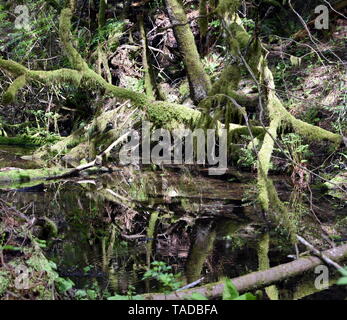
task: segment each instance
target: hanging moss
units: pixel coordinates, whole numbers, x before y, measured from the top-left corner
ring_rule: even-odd
[[[78,70],[88,70],[89,68],[87,64],[83,59],[78,52],[73,46],[71,42],[71,24],[72,12],[70,8],[66,8],[61,11],[59,25],[59,32],[61,41],[70,62],[73,67]]]
[[[263,52],[260,40],[257,37],[248,47],[246,57],[247,62],[252,70],[256,77],[259,77],[260,72],[259,71],[261,67],[262,57]]]
[[[155,235],[155,228],[158,220],[159,214],[159,212],[155,211],[151,213],[147,229],[147,238],[150,239],[154,239]],[[146,245],[147,253],[147,266],[149,269],[150,265],[150,258],[152,253],[153,247],[153,240],[149,240]]]
[[[107,0],[100,0],[99,6],[98,21],[99,29],[103,28],[105,26],[106,22],[106,15],[107,4]]]
[[[26,76],[24,75],[22,75],[17,78],[14,81],[6,91],[3,96],[3,103],[6,104],[14,103],[16,95],[20,89],[22,89],[26,84]]]
[[[220,93],[228,94],[237,89],[241,78],[241,72],[239,66],[235,63],[236,64],[227,65],[229,66],[225,67],[220,75],[218,80],[213,84],[211,91],[211,95],[214,95]]]
[[[222,16],[223,16],[226,14],[228,14],[233,15],[236,11],[240,5],[240,0],[220,0],[216,9],[217,12]]]

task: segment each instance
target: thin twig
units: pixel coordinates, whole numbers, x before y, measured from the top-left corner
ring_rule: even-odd
[[[299,242],[300,242],[306,246],[308,248],[316,255],[320,257],[323,261],[332,266],[338,270],[343,269],[343,267],[338,264],[331,259],[327,257],[327,256],[317,249],[311,244],[299,235],[296,235],[297,238]]]

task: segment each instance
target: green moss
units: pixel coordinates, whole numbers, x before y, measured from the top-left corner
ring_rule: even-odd
[[[268,255],[269,251],[270,241],[269,233],[264,233],[261,237],[258,243],[258,269],[259,271],[266,270],[270,268],[270,261]],[[276,287],[277,286],[270,286],[264,289],[271,300],[278,300],[279,298],[279,293]]]
[[[75,48],[73,46],[71,42],[72,35],[71,34],[71,24],[72,12],[70,8],[66,8],[61,11],[60,17],[59,30],[60,38],[68,58],[72,66],[76,69],[81,71],[90,69],[87,64],[82,58]]]
[[[185,125],[188,126],[198,120],[201,114],[199,111],[192,109],[188,107],[176,104],[163,102],[153,102],[147,106],[147,112],[148,120],[152,122],[155,126],[159,128],[174,129]]]
[[[233,91],[237,89],[241,78],[241,74],[239,66],[236,64],[232,64],[223,69],[222,73],[220,75],[218,80],[214,83],[211,91],[210,94],[213,95],[220,93],[227,94],[232,94]]]
[[[241,24],[236,22],[234,22],[230,24],[229,28],[230,32],[233,36],[233,38],[229,39],[230,41],[230,45],[232,52],[234,55],[238,55],[238,52],[246,48],[248,45],[250,38],[250,37]]]
[[[15,99],[18,92],[21,89],[26,85],[26,77],[25,75],[21,75],[13,81],[13,82],[6,91],[3,96],[3,103],[5,104],[9,104],[15,102]]]
[[[18,77],[27,73],[28,69],[16,62],[11,60],[5,60],[1,58],[0,59],[0,69],[4,70],[4,71],[8,72],[13,75],[13,76]]]
[[[153,239],[155,236],[155,228],[158,220],[159,214],[159,212],[155,211],[151,213],[149,221],[147,228],[147,236],[149,239]],[[152,253],[153,247],[153,241],[148,241],[146,245],[147,255],[147,267],[150,268],[150,258]]]
[[[286,115],[286,119],[288,123],[292,125],[295,132],[303,136],[311,141],[315,141],[326,140],[331,141],[337,148],[342,142],[342,136],[328,131],[322,128],[309,124],[298,119],[297,119],[288,113]]]
[[[57,141],[58,137],[57,139],[55,136],[53,141],[51,136],[51,138],[41,137],[36,137],[25,135],[20,135],[18,136],[12,137],[8,137],[0,136],[0,145],[8,145],[29,146],[41,146],[46,144],[50,142],[51,143]]]
[[[36,186],[39,184],[47,182],[44,179],[40,180],[41,179],[27,182],[13,181],[15,182],[4,182],[1,184],[0,185],[0,189],[7,189],[5,190],[14,189],[28,188],[31,187]]]
[[[226,14],[228,14],[233,15],[236,11],[238,8],[240,4],[240,0],[220,0],[216,9],[217,12],[222,16],[223,16]]]
[[[8,137],[0,136],[0,145],[9,145],[28,146],[35,146],[37,145],[35,139],[31,139],[30,137],[26,136]]]
[[[9,272],[5,271],[0,271],[0,297],[6,292],[10,284],[10,276]]]
[[[141,15],[139,19],[139,27],[141,36],[142,50],[143,51],[142,56],[142,61],[144,76],[144,85],[146,94],[150,100],[155,100],[154,91],[155,84],[151,77],[152,71],[149,63],[149,59],[146,33],[144,23],[143,15]]]
[[[203,235],[199,235],[199,240],[196,240],[191,249],[186,265],[186,275],[188,283],[194,282],[200,278],[202,270],[208,256],[213,248],[214,243],[216,238],[216,230],[203,230],[207,233]],[[200,238],[203,237],[203,239]]]
[[[57,69],[59,70],[47,71],[30,71],[29,74],[30,78],[38,82],[48,84],[69,84],[74,85],[78,88],[81,84],[81,82],[84,74],[76,70],[66,69]]]
[[[195,44],[194,36],[190,28],[181,0],[166,0],[169,16],[172,24],[179,24],[179,26],[174,27],[175,36],[179,44],[179,46],[187,73],[189,81],[191,96],[194,102],[198,102],[205,98],[211,88],[211,83],[209,78],[205,71]]]
[[[189,96],[190,91],[189,90],[189,85],[188,81],[184,81],[180,84],[179,88],[179,92],[182,98],[184,98],[188,96]]]
[[[45,217],[43,218],[45,222],[44,226],[47,230],[49,232],[49,236],[52,237],[56,237],[58,234],[58,228],[55,222],[48,218],[49,217]]]
[[[105,26],[106,22],[106,17],[105,15],[107,7],[107,0],[100,0],[99,9],[98,18],[98,22],[99,28],[103,28]]]
[[[47,168],[43,169],[39,169],[13,170],[2,172],[0,172],[0,181],[1,183],[8,182],[13,182],[17,181],[22,182],[27,182],[40,179],[57,176],[61,175],[69,171],[69,169],[55,168]]]

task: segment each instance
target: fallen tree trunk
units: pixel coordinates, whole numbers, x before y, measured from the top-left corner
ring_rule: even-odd
[[[323,263],[323,261],[318,257],[313,256],[303,257],[303,258],[262,271],[254,272],[246,275],[231,279],[231,280],[239,292],[243,292],[263,288],[284,280],[301,274]],[[167,295],[163,294],[144,294],[143,297],[147,300],[183,300],[195,293],[199,293],[211,299],[222,296],[224,288],[224,282],[216,282],[199,287],[172,293]],[[326,256],[335,261],[340,261],[347,257],[347,244],[321,252]]]

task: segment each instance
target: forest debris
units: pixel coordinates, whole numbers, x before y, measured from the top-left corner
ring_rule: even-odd
[[[231,279],[232,282],[239,292],[243,292],[263,288],[276,283],[301,274],[323,263],[319,257],[310,256],[297,259],[297,260],[262,271],[257,271],[246,275]],[[221,282],[211,283],[192,289],[185,290],[178,292],[171,293],[167,295],[159,293],[145,294],[143,295],[146,300],[181,300],[189,298],[194,293],[199,293],[204,295],[209,298],[214,299],[222,296],[224,288],[224,283],[222,280]],[[336,261],[341,261],[347,257],[347,244],[335,248],[323,251],[323,254],[329,258]]]

